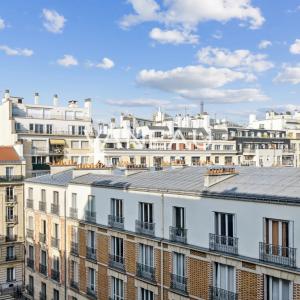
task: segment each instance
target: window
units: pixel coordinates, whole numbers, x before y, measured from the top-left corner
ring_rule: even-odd
[[[266,292],[265,299],[268,300],[288,300],[292,299],[291,285],[290,281],[270,276],[266,276],[265,280],[266,282]]]
[[[85,126],[78,126],[78,134],[81,135],[85,135]]]
[[[7,167],[5,168],[6,172],[6,177],[10,177],[14,175],[13,174],[14,168],[12,167]]]
[[[185,277],[185,271],[186,273],[185,266],[185,255],[180,253],[174,252],[173,255],[173,274],[177,276],[178,277]]]
[[[173,207],[173,226],[176,228],[185,228],[185,209],[182,207]]]
[[[219,162],[219,156],[216,156],[215,159],[215,163],[218,164]]]
[[[146,223],[153,223],[153,204],[151,203],[144,203],[140,202],[139,205],[139,218],[141,222]]]
[[[87,141],[82,141],[81,144],[81,148],[84,149],[88,149],[89,147],[89,142]]]
[[[15,281],[15,268],[11,267],[12,268],[7,268],[7,277],[6,281],[9,282]]]
[[[59,300],[59,291],[55,289],[53,289],[53,300]]]
[[[95,232],[90,230],[88,230],[88,247],[89,247],[93,249],[95,249]]]
[[[6,198],[9,199],[13,199],[14,195],[14,188],[10,186],[8,187],[6,187]],[[30,199],[32,199],[31,197]]]
[[[142,165],[146,165],[146,157],[142,157],[141,156],[140,161]]]
[[[88,163],[89,161],[89,156],[82,156],[81,159],[81,163],[84,164]]]
[[[30,292],[31,291],[33,291],[34,287],[34,279],[32,275],[29,275],[28,278],[28,283]]]
[[[162,133],[160,132],[154,132],[154,137],[161,137],[162,135]]]
[[[41,191],[41,201],[44,203],[46,203],[46,191],[47,190],[43,189]]]
[[[71,281],[76,284],[78,283],[78,263],[76,261],[72,260],[71,261],[71,275],[70,273],[71,277]]]
[[[6,216],[7,220],[13,220],[14,216],[14,208],[10,206],[7,206],[6,209]]]
[[[34,124],[34,132],[37,133],[43,133],[44,129],[43,131],[43,125],[41,124]]]
[[[46,235],[47,231],[47,227],[46,220],[42,220],[41,222],[42,222],[41,230],[42,232],[41,233],[45,235]]]
[[[60,266],[59,257],[55,256],[54,255],[52,259],[53,269],[54,271],[59,272]]]
[[[214,279],[213,277],[214,283],[214,287],[220,289],[231,292],[235,292],[235,272],[234,267],[222,264],[216,263],[214,265]]]
[[[75,149],[79,149],[79,141],[71,141],[71,148]]]
[[[142,288],[140,288],[139,291],[139,296],[138,296],[139,298],[137,299],[142,300],[154,300],[154,293],[152,291]]]
[[[54,236],[54,238],[58,239],[59,237],[59,224],[55,223],[54,224],[53,230]]]
[[[122,238],[114,237],[114,235],[111,239],[111,252],[113,256],[113,260],[115,261],[123,264],[123,240]]]
[[[72,200],[71,207],[75,209],[77,209],[77,194],[76,193],[72,193]]]
[[[46,266],[47,266],[47,254],[45,250],[41,250],[41,254],[40,259],[41,259],[40,261],[41,265]]]
[[[55,205],[59,205],[59,192],[55,191],[53,193],[53,204]]]
[[[77,243],[78,243],[78,227],[76,226],[72,226],[72,242]]]
[[[232,237],[234,236],[234,215],[232,214],[215,212],[215,233],[216,235]]]
[[[95,292],[95,269],[91,268],[88,268],[88,288],[91,290],[89,291]]]
[[[30,132],[34,131],[34,124],[30,123],[29,126],[29,131],[32,131]]]
[[[8,226],[6,230],[7,233],[7,237],[11,240],[15,239],[14,238],[14,230],[13,226]]]
[[[91,212],[95,212],[95,196],[91,195],[89,195],[88,198],[87,206],[87,210]]]
[[[116,217],[120,219],[123,218],[123,201],[124,200],[120,199],[111,198],[111,212],[112,216]]]
[[[79,156],[71,156],[71,160],[73,164],[78,164],[79,162]]]
[[[46,284],[43,282],[41,282],[41,293],[44,297],[45,299],[46,297]]]
[[[124,289],[123,280],[113,277],[111,277],[111,296],[112,300],[124,300]]]
[[[47,124],[46,126],[46,130],[47,134],[52,134],[52,125],[51,124]]]
[[[28,258],[32,260],[34,259],[34,247],[31,245],[29,245],[28,248]]]
[[[8,246],[7,249],[7,259],[13,259],[15,254],[14,247],[15,246]]]
[[[71,135],[75,135],[75,126],[73,125],[69,125],[68,129],[69,127],[69,134]]]
[[[153,254],[153,247],[148,245],[142,244],[140,244],[139,247],[139,263],[146,266],[153,267],[154,263]]]
[[[20,131],[21,129],[21,124],[17,122],[15,124],[15,128],[16,132]]]

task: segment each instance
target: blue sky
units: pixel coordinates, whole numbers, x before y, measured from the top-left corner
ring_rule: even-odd
[[[300,109],[299,95],[300,89],[300,1],[242,0],[101,0],[62,0],[40,1],[1,0],[0,5],[0,93],[9,88],[12,94],[24,97],[27,102],[33,102],[33,92],[40,92],[41,102],[50,104],[53,94],[58,93],[62,105],[73,99],[81,101],[85,98],[93,98],[94,119],[108,120],[112,116],[118,116],[121,111],[132,113],[149,118],[159,105],[170,114],[186,111],[191,114],[199,112],[199,102],[204,101],[206,110],[212,114],[240,121],[244,120],[250,112],[261,112],[271,108],[278,110]]]

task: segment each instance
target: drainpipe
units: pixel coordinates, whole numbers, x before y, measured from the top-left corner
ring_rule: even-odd
[[[164,300],[164,264],[163,249],[164,231],[164,222],[165,224],[164,215],[164,195],[162,192],[161,197],[161,207],[162,207],[161,211],[162,213],[161,217],[162,227],[161,225],[162,233],[161,250],[161,271],[160,269],[161,277],[161,300]]]

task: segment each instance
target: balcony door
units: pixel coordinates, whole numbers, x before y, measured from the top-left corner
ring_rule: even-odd
[[[173,226],[176,228],[182,229],[185,228],[185,211],[183,207],[174,207],[173,210]]]
[[[139,206],[139,213],[140,221],[144,223],[153,223],[153,204],[151,203],[140,203]]]
[[[154,262],[153,261],[153,247],[148,245],[142,244],[140,244],[139,247],[139,263],[146,266],[153,267]]]
[[[235,292],[235,272],[234,267],[222,264],[216,263],[215,262],[214,269],[214,286],[215,288],[224,290],[230,292]],[[215,293],[218,294],[218,292]]]

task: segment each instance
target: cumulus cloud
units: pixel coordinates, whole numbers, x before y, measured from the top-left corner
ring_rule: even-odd
[[[46,29],[50,32],[55,33],[62,33],[64,27],[66,22],[67,21],[63,15],[61,15],[56,11],[55,10],[43,9],[43,16],[44,20],[43,24]]]
[[[261,49],[265,49],[271,46],[272,46],[272,42],[268,40],[263,40],[259,43],[258,48]]]
[[[178,25],[187,29],[195,29],[199,23],[207,21],[216,21],[224,23],[233,19],[236,19],[249,24],[250,29],[256,29],[262,26],[264,19],[259,8],[252,6],[251,0],[201,0],[168,0],[163,2],[165,6],[161,7],[155,0],[127,0],[132,6],[134,13],[126,15],[121,19],[121,26],[126,28],[143,22],[152,21],[156,21],[164,24],[170,26]]]
[[[229,49],[219,48],[205,47],[198,51],[197,55],[199,62],[209,65],[231,68],[237,68],[243,70],[258,72],[263,72],[274,67],[273,63],[267,60],[267,55],[263,54],[254,54],[247,50],[242,49],[233,51],[227,50]]]
[[[300,39],[296,39],[294,43],[290,46],[290,49],[289,49],[292,54],[300,54]]]
[[[114,67],[115,63],[110,59],[106,57],[104,57],[101,62],[95,65],[96,67],[104,69],[110,69]]]
[[[294,66],[288,65],[284,65],[281,71],[274,79],[274,82],[286,83],[299,84],[300,82],[300,64]]]
[[[138,98],[136,99],[110,99],[106,100],[106,103],[112,105],[116,106],[129,107],[144,107],[163,106],[170,105],[171,103],[170,101],[166,100],[155,99],[149,98]]]
[[[159,28],[153,28],[149,34],[150,37],[154,40],[162,44],[176,44],[174,45],[181,44],[197,44],[198,42],[198,36],[190,33],[191,32],[187,32],[176,30],[163,30]]]
[[[6,26],[6,22],[5,24],[4,18],[3,20],[0,16],[0,30],[3,30]]]
[[[0,51],[3,51],[6,55],[13,56],[22,56],[29,57],[33,55],[33,50],[25,48],[24,49],[16,48],[12,48],[6,45],[0,45]]]
[[[57,60],[57,63],[60,65],[65,67],[76,66],[78,65],[78,61],[77,60],[74,56],[67,54],[63,56],[63,58]]]

